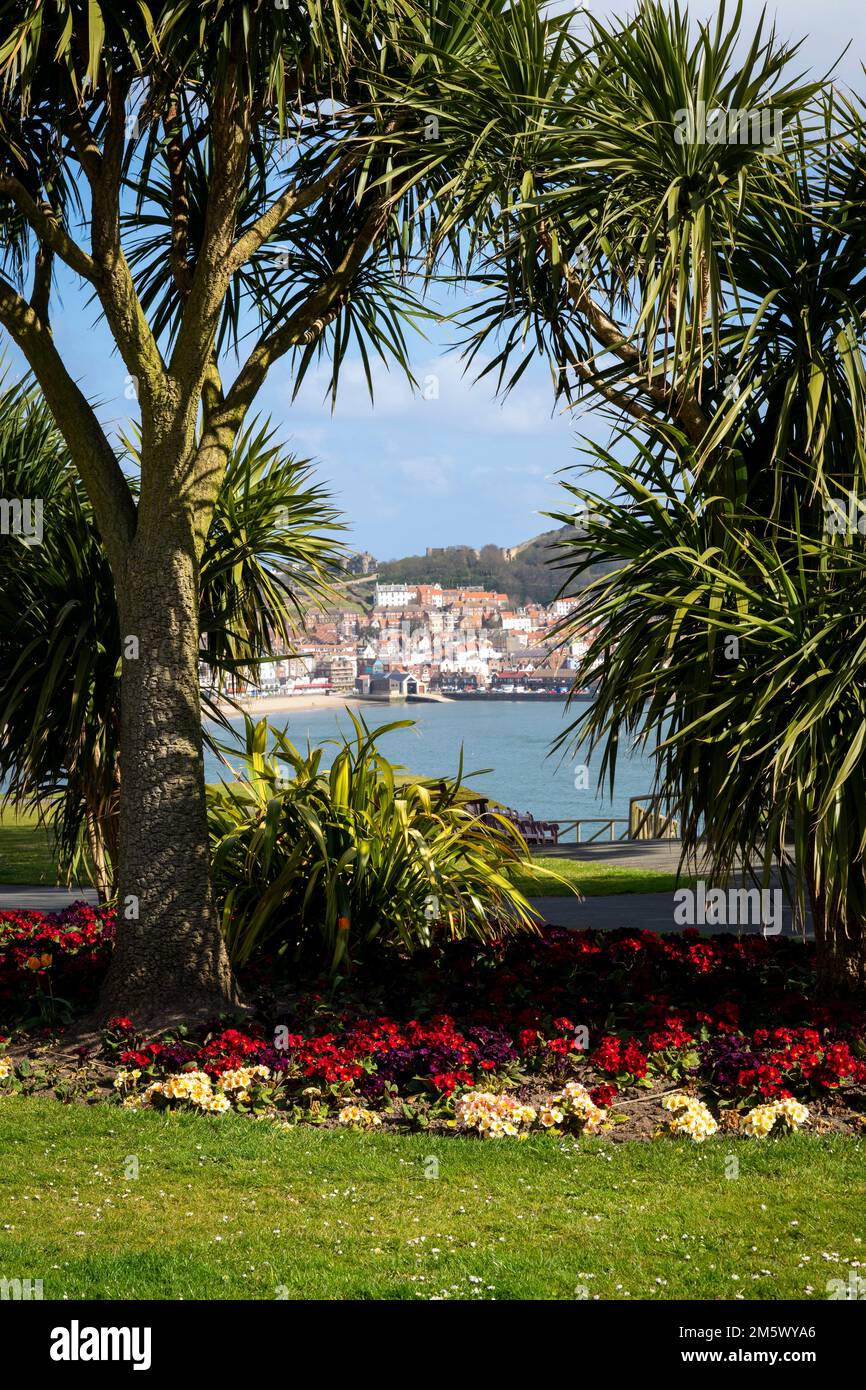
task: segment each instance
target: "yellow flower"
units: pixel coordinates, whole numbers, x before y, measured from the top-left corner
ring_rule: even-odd
[[[586,1113],[585,1118],[585,1129],[588,1134],[596,1133],[602,1126],[607,1117],[607,1111],[603,1109],[593,1106],[591,1110]]]
[[[12,1075],[12,1068],[9,1062],[4,1060],[0,1060],[0,1080],[4,1080]]]
[[[679,1093],[663,1098],[662,1104],[665,1109],[680,1111],[667,1122],[670,1132],[674,1134],[685,1134],[695,1142],[702,1142],[716,1133],[719,1127],[708,1108],[699,1099]]]
[[[537,1117],[537,1111],[531,1106],[520,1104],[512,1095],[478,1091],[467,1091],[455,1103],[455,1123],[472,1129],[487,1138],[520,1137],[521,1129],[532,1125]]]
[[[765,1104],[754,1107],[745,1117],[742,1128],[743,1133],[751,1137],[766,1137],[774,1128],[777,1118],[777,1110],[775,1104]]]
[[[362,1107],[350,1104],[343,1107],[338,1116],[339,1123],[346,1125],[364,1125],[368,1127],[374,1127],[381,1124],[381,1119],[379,1115]]]
[[[127,1085],[134,1084],[140,1079],[141,1073],[139,1069],[126,1070],[120,1069],[117,1074],[114,1081],[114,1088],[120,1089]]]
[[[27,959],[26,963],[26,968],[32,971],[36,971],[42,968],[41,958],[35,955]]]
[[[226,1090],[241,1089],[245,1089],[250,1085],[252,1077],[252,1072],[244,1068],[237,1068],[239,1069],[224,1072],[220,1079],[222,1085]]]
[[[759,1105],[753,1108],[745,1118],[742,1128],[744,1133],[750,1137],[765,1137],[769,1135],[780,1120],[789,1128],[796,1129],[807,1122],[809,1118],[809,1109],[804,1105],[790,1097],[783,1100]]]
[[[777,1105],[780,1119],[791,1129],[796,1129],[808,1122],[810,1113],[807,1107],[792,1097],[779,1101]]]
[[[188,1099],[193,1084],[186,1076],[180,1075],[173,1075],[166,1080],[163,1087],[163,1093],[171,1099]]]
[[[542,1110],[539,1117],[541,1125],[546,1128],[552,1127],[562,1123],[564,1116],[563,1111],[555,1107],[550,1106]]]
[[[688,1097],[681,1093],[674,1093],[663,1098],[661,1103],[663,1108],[667,1110],[674,1110],[686,1105],[689,1103]]]

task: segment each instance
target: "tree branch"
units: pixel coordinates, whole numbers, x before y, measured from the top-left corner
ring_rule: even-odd
[[[90,184],[99,177],[102,167],[102,153],[83,112],[74,89],[70,83],[67,94],[65,127],[76,156]]]
[[[205,431],[210,420],[223,405],[225,398],[221,377],[215,351],[211,356],[205,376],[202,392],[202,408],[204,427]]]
[[[314,342],[340,312],[358,268],[390,216],[390,202],[380,201],[375,206],[335,272],[281,327],[262,337],[247,359],[227,394],[222,398],[222,388],[214,362],[209,366],[205,388],[205,422],[195,461],[196,483],[192,490],[197,496],[204,488],[209,496],[218,488],[230,453],[247,413],[271,366],[294,347]],[[197,535],[197,542],[203,546],[204,537]]]
[[[31,307],[46,328],[49,328],[49,308],[53,269],[54,252],[50,248],[40,243],[35,260],[33,285],[30,302]]]
[[[143,429],[148,430],[156,406],[165,389],[165,365],[141,305],[121,242],[120,196],[125,142],[125,88],[120,79],[113,78],[110,83],[104,150],[100,151],[80,106],[69,103],[69,128],[77,158],[89,182],[91,193],[91,249],[96,270],[95,287],[111,331],[128,371],[138,379]]]
[[[217,425],[233,420],[239,410],[241,421],[272,365],[294,347],[314,342],[339,313],[360,264],[386,224],[390,215],[390,200],[381,200],[375,204],[355,239],[332,276],[279,328],[261,338],[245,362],[228,393],[223,408],[214,416]]]
[[[595,337],[606,349],[635,370],[641,389],[666,412],[673,415],[693,442],[700,443],[709,428],[709,421],[690,389],[677,393],[667,380],[661,385],[647,373],[640,352],[626,337],[616,324],[593,299],[579,274],[573,266],[565,265],[564,272],[569,298],[577,311],[586,321]],[[647,411],[646,418],[651,418]]]
[[[654,420],[652,413],[635,401],[620,392],[591,370],[588,365],[569,355],[568,360],[570,365],[584,383],[612,404],[638,422],[644,424]]]
[[[230,278],[228,265],[235,234],[238,201],[243,189],[247,169],[250,137],[249,117],[238,97],[236,73],[231,69],[214,104],[212,134],[214,145],[213,175],[209,189],[201,245],[168,371],[187,393],[200,389],[203,371],[209,359]]]
[[[40,241],[48,246],[67,264],[80,275],[92,283],[97,279],[97,267],[91,258],[66,232],[56,212],[46,203],[37,203],[19,180],[13,177],[0,176],[0,194],[9,198],[23,215]]]
[[[128,549],[136,530],[136,509],[132,495],[114,452],[90,404],[68,372],[54,344],[49,330],[34,308],[25,301],[8,282],[0,278],[0,321],[20,348],[35,375],[89,494],[97,521],[117,580],[123,576]]]
[[[192,286],[192,274],[188,259],[188,241],[190,209],[186,175],[186,157],[181,139],[181,127],[178,101],[175,97],[170,105],[164,120],[164,127],[167,138],[166,161],[169,173],[172,208],[170,263],[176,286],[182,297],[188,295]]]
[[[273,235],[284,220],[320,200],[362,161],[364,151],[356,146],[354,150],[336,162],[322,178],[304,188],[298,189],[293,183],[273,203],[235,242],[228,263],[229,276],[236,273]]]

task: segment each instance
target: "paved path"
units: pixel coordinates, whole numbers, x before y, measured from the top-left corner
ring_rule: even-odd
[[[612,866],[665,871],[673,873],[678,870],[681,842],[676,840],[617,841],[601,841],[590,844],[578,844],[573,841],[563,841],[558,844],[533,847],[532,854],[546,857],[557,857]],[[684,865],[684,873],[702,873],[705,869],[703,858],[699,853],[696,864]]]
[[[658,932],[677,931],[683,929],[674,920],[674,898],[671,892],[609,895],[578,900],[572,896],[529,899],[548,924],[574,929],[646,929]],[[60,888],[15,886],[0,886],[0,912],[29,909],[48,912],[57,911],[76,901],[85,900],[95,904],[98,898],[93,890],[81,889],[72,892]],[[791,908],[785,903],[783,910],[783,936],[801,935],[793,931]],[[708,925],[697,928],[703,934],[728,931],[736,934],[738,927]],[[753,926],[745,929],[749,932],[761,929]],[[807,928],[807,935],[812,936],[810,923]]]
[[[674,919],[674,896],[672,892],[658,893],[640,893],[590,897],[580,900],[572,896],[529,899],[548,924],[573,929],[613,930],[618,928],[645,929],[657,932],[680,932],[684,927]],[[802,932],[794,930],[790,905],[783,903],[781,935],[801,937]],[[703,935],[722,933],[737,934],[742,928],[737,926],[709,924],[696,926]],[[747,935],[761,930],[760,926],[746,925],[742,930]],[[811,921],[807,919],[807,936],[812,937]]]
[[[679,862],[680,842],[669,840],[617,841],[601,841],[590,844],[578,844],[573,841],[562,841],[557,845],[533,846],[531,852],[535,855],[564,858],[620,867],[637,868],[676,872]]]
[[[71,890],[43,886],[17,886],[0,885],[0,912],[22,910],[37,910],[45,912],[58,911],[75,902],[84,900],[95,905],[99,898],[94,890],[83,888]]]

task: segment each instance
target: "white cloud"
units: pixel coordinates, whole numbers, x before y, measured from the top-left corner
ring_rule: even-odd
[[[371,405],[362,365],[357,359],[346,362],[341,370],[337,402],[333,417],[335,421],[352,420],[403,421],[427,433],[469,429],[475,434],[536,436],[541,433],[563,438],[568,431],[568,420],[561,414],[551,414],[552,392],[546,374],[539,383],[525,378],[503,402],[494,398],[493,385],[485,380],[474,384],[471,376],[464,373],[457,357],[442,354],[413,362],[412,369],[420,388],[414,391],[404,376],[380,363],[373,368],[374,401]],[[325,367],[307,375],[292,410],[307,417],[331,412],[329,404],[322,404],[330,372]],[[287,385],[282,393],[287,403],[290,391]]]
[[[392,465],[405,481],[410,482],[414,496],[447,496],[453,491],[457,464],[453,458],[446,456],[427,455],[414,457],[399,457],[393,461]]]

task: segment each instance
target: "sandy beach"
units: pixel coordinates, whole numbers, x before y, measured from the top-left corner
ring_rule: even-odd
[[[239,697],[237,703],[240,709],[253,716],[299,712],[322,709],[356,708],[369,704],[380,705],[384,702],[378,700],[368,701],[358,695],[320,692],[311,692],[294,695],[263,696],[248,698]],[[231,714],[232,706],[222,705],[227,713]]]

